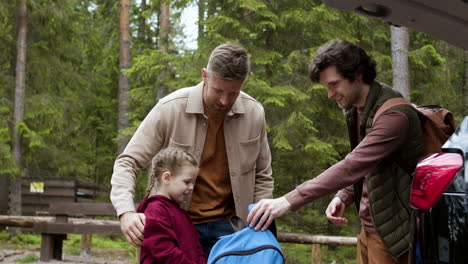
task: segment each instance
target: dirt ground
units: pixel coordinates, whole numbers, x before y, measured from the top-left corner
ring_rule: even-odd
[[[84,257],[77,255],[69,255],[66,249],[62,261],[56,261],[44,262],[40,261],[28,262],[26,263],[53,264],[82,264],[86,263],[93,264],[131,264],[135,263],[131,256],[129,256],[128,251],[121,249],[92,249],[92,256]],[[17,260],[22,259],[32,254],[36,255],[38,260],[40,249],[38,246],[34,246],[24,247],[20,249],[15,248],[13,245],[5,244],[0,244],[0,263],[18,263]]]

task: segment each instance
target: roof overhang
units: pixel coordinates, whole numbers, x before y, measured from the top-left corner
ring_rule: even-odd
[[[354,11],[366,16],[370,17],[383,19],[394,25],[402,26],[426,33],[468,51],[468,0],[386,0],[322,0],[328,6],[343,10]]]

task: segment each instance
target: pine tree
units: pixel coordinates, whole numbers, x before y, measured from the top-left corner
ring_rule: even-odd
[[[17,38],[16,29],[17,20],[16,18],[17,12],[11,12],[11,10],[18,10],[17,1],[2,1],[0,4],[0,59],[0,174],[19,175],[19,170],[12,156],[12,132],[14,128],[11,121],[13,116],[14,108],[15,73],[15,60],[17,52],[17,46],[16,42]]]
[[[127,76],[124,71],[130,67],[130,0],[120,0],[120,60],[119,67],[120,71],[119,82],[119,109],[118,126],[119,132],[129,127],[129,121],[127,115],[129,111],[128,106],[129,94],[128,94],[130,87],[129,80]],[[128,141],[128,138],[120,134],[119,138],[118,153],[121,153],[124,149]]]
[[[12,151],[14,160],[24,176],[22,155],[21,136],[21,127],[24,120],[24,109],[26,78],[26,72],[27,30],[28,19],[27,18],[27,0],[21,0],[19,8],[18,31],[17,49],[16,68],[16,80],[14,108],[13,123],[13,146]]]
[[[408,100],[410,100],[409,74],[408,63],[408,54],[409,36],[406,28],[400,27],[390,26],[391,28],[392,59],[393,81],[393,89],[398,91]]]

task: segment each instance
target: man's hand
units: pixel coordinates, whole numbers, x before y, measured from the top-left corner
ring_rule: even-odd
[[[267,229],[274,219],[283,215],[288,212],[291,206],[289,202],[283,197],[275,199],[263,199],[256,204],[252,209],[249,214],[247,218],[247,223],[248,221],[250,227],[254,228],[256,231],[260,229],[264,231]]]
[[[120,216],[120,224],[121,230],[128,242],[133,246],[137,248],[142,246],[143,242],[144,234],[143,236],[145,221],[146,219],[144,214],[130,211],[126,212]]]
[[[325,212],[325,213],[327,217],[330,222],[335,224],[336,225],[344,225],[348,223],[347,219],[343,217],[346,206],[342,200],[338,197],[334,197],[328,206]]]

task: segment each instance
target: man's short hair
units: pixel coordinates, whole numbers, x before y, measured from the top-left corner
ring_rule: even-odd
[[[350,81],[355,81],[358,76],[362,74],[363,82],[367,84],[372,84],[376,76],[376,63],[363,49],[356,45],[343,40],[333,40],[328,42],[318,49],[309,67],[309,76],[312,82],[316,83],[320,81],[320,73],[324,70],[331,66],[335,66],[338,73]]]
[[[215,78],[223,80],[245,80],[249,74],[250,68],[250,62],[248,56],[247,50],[240,46],[228,42],[217,47],[212,51],[207,67],[208,72],[212,74]]]

